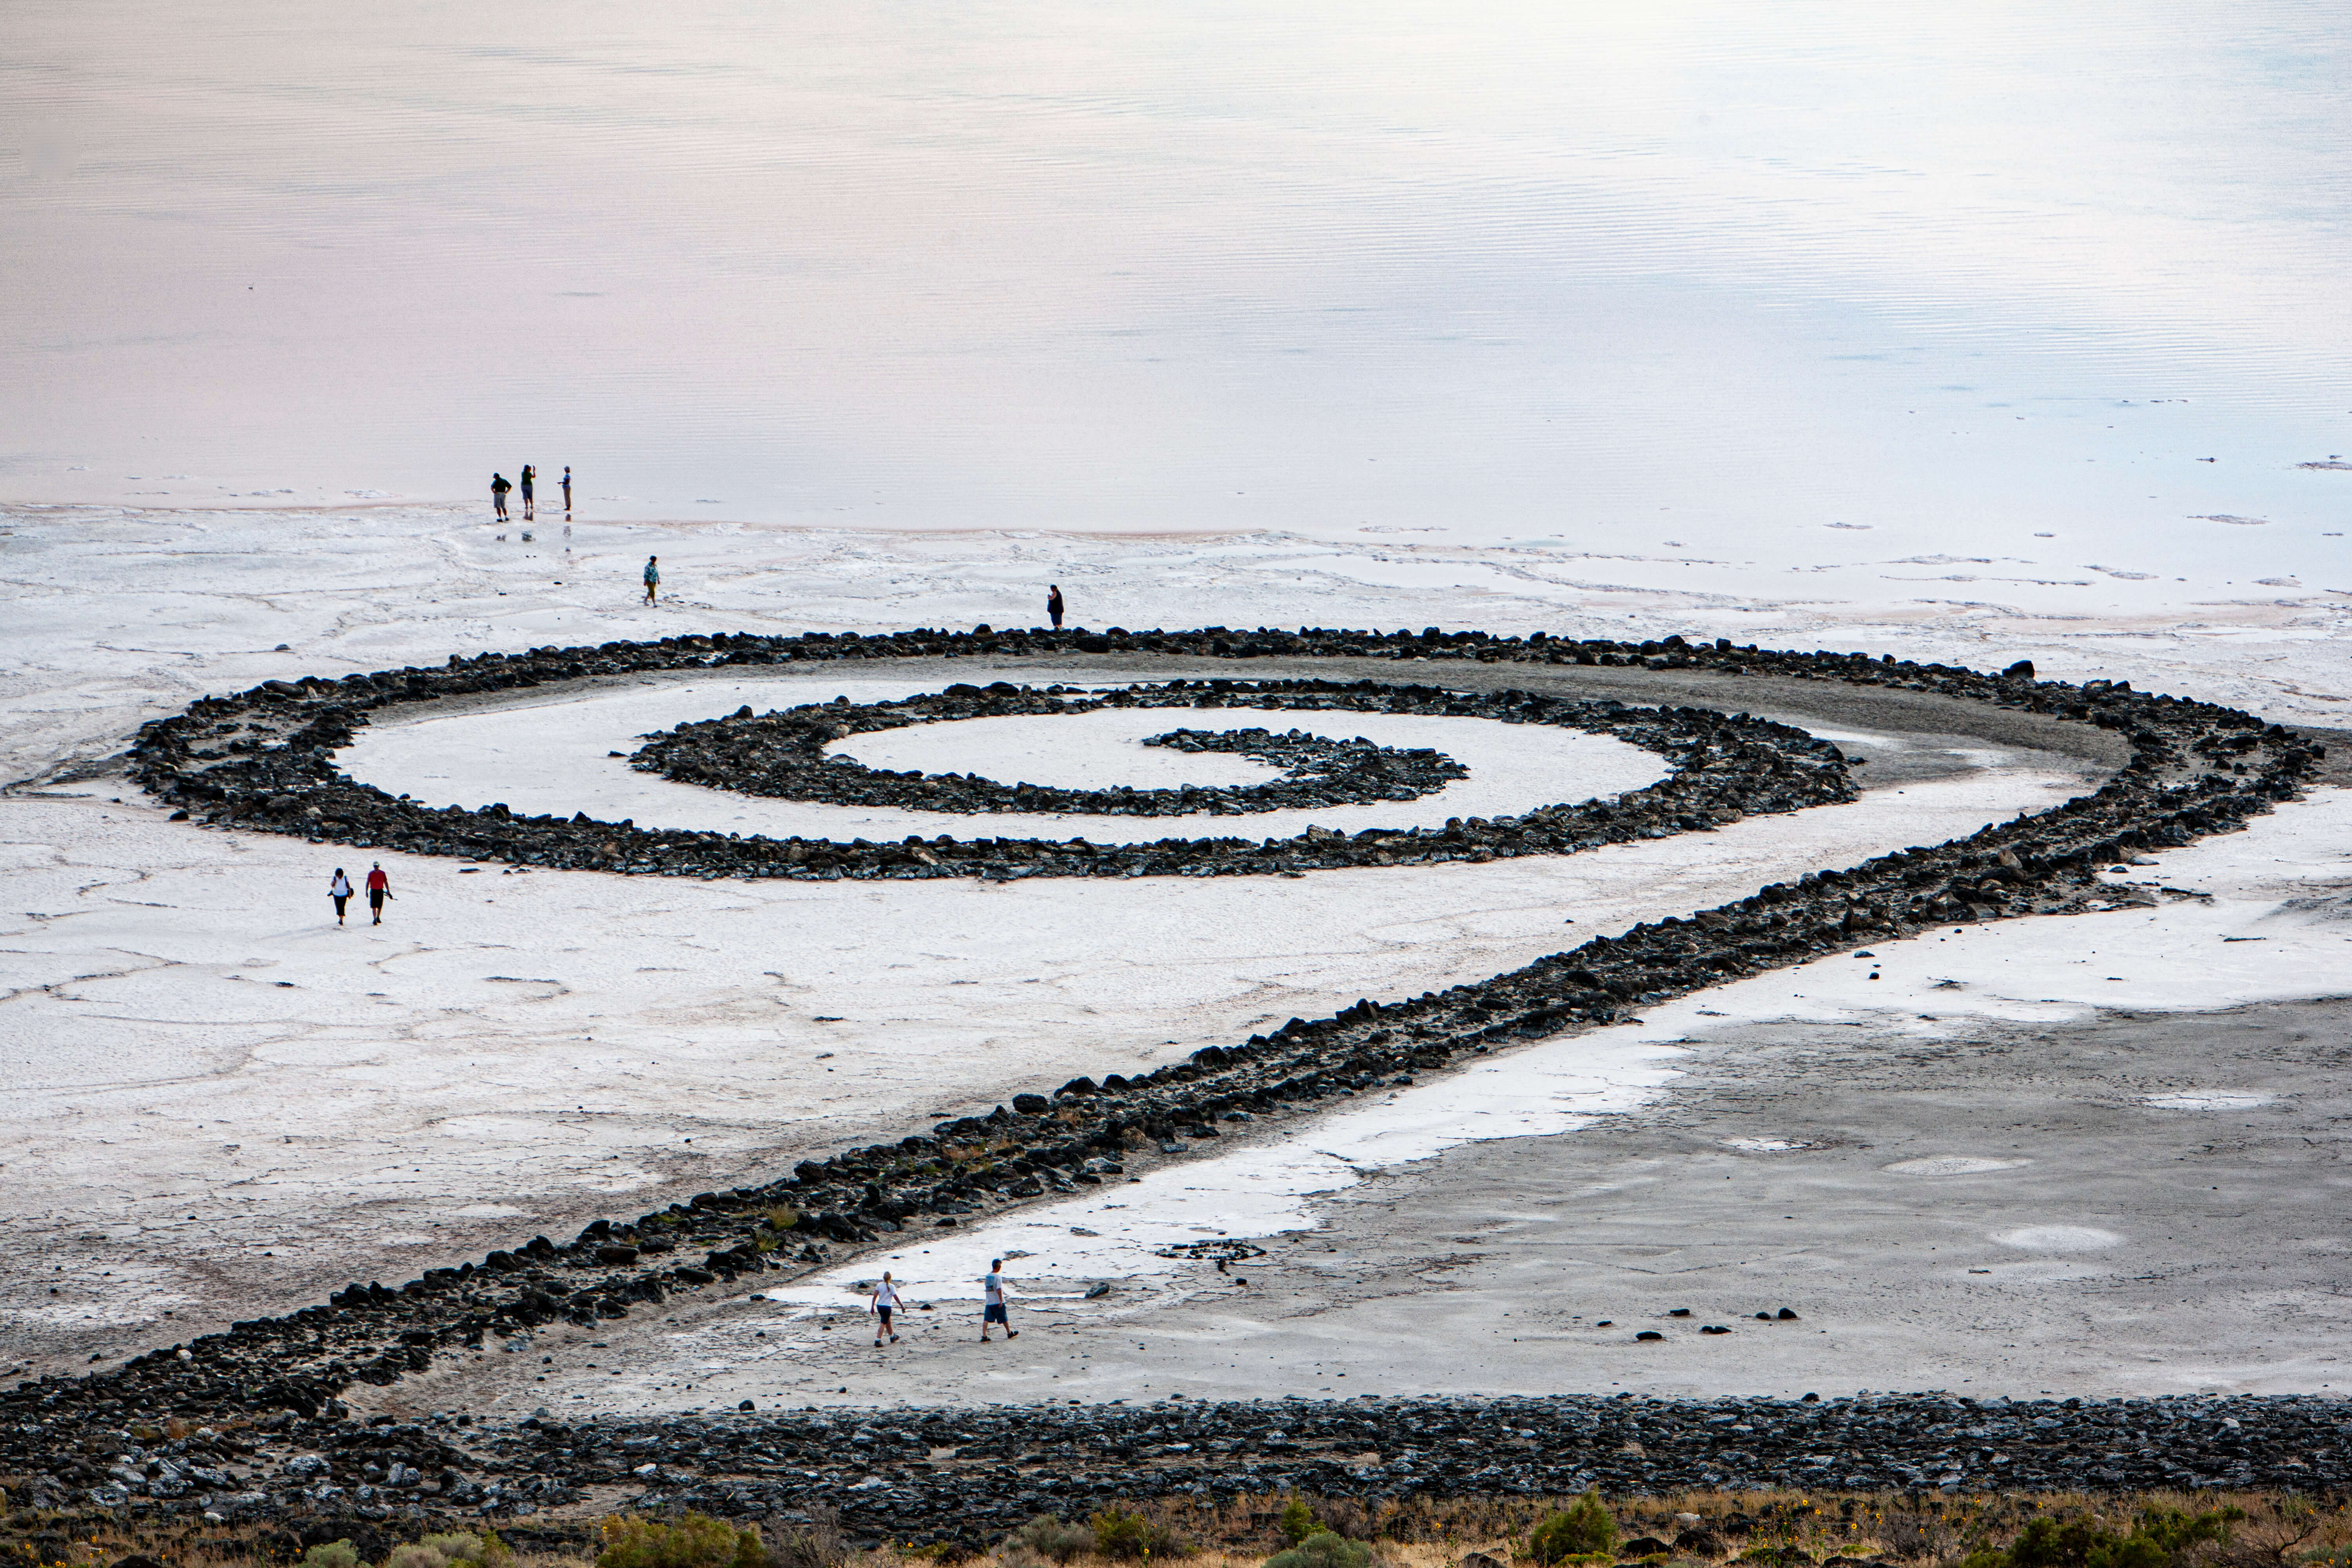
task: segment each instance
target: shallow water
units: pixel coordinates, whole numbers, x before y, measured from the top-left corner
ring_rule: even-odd
[[[578,468],[583,516],[994,528],[1403,531],[1388,542],[1538,541],[1815,563],[1932,552],[2028,558],[2056,531],[2072,563],[2171,574],[2218,559],[2335,587],[2352,473],[2296,467],[2352,451],[2352,309],[2338,268],[2352,192],[2352,18],[2327,4],[1926,9],[1864,5],[1074,5],[755,7],[709,0],[649,10],[396,0],[359,12],[289,5],[30,0],[9,8],[0,79],[0,499],[295,503],[482,496],[490,470]]]

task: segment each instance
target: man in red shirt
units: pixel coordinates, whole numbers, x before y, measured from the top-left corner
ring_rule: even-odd
[[[372,923],[382,924],[384,902],[390,898],[388,877],[378,863],[373,863],[365,883],[368,900],[373,919]]]

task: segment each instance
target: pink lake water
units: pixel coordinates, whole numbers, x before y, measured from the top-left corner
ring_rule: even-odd
[[[1434,542],[1741,551],[1808,563],[1853,549],[2002,553],[2063,531],[2075,560],[2157,574],[2243,561],[2243,573],[2352,588],[2342,560],[2352,471],[2300,466],[2352,457],[2352,13],[2332,4],[1911,7],[1854,4],[1175,5],[611,5],[16,0],[0,32],[0,500],[310,506],[485,498],[490,472],[575,468],[594,516],[929,528],[1390,531]]]

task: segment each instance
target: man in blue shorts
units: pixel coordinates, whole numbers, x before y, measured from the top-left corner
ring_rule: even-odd
[[[1003,1259],[992,1259],[991,1271],[982,1281],[984,1304],[982,1342],[989,1342],[988,1328],[992,1324],[1003,1324],[1007,1341],[1017,1336],[1017,1331],[1011,1329],[1006,1306],[1006,1283],[1002,1275]]]

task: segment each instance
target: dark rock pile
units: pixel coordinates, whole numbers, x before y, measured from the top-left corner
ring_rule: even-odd
[[[1077,1519],[1113,1502],[1297,1493],[1328,1498],[1568,1496],[1595,1486],[1614,1496],[1774,1487],[1855,1491],[2086,1490],[2288,1488],[2323,1496],[2352,1485],[2352,1418],[2340,1400],[2287,1397],[1989,1401],[1939,1395],[1681,1401],[1583,1395],[1525,1399],[1053,1405],[561,1421],[539,1417],[493,1431],[445,1416],[404,1425],[278,1416],[246,1430],[174,1437],[136,1415],[105,1431],[29,1418],[0,1423],[0,1468],[37,1472],[25,1500],[41,1506],[291,1521],[323,1541],[352,1533],[351,1520],[414,1529],[457,1513],[510,1520],[581,1500],[585,1489],[624,1487],[625,1507],[791,1521],[828,1504],[855,1543],[956,1542],[981,1548],[1039,1512]]]
[[[1770,1487],[2112,1489],[2223,1485],[2335,1489],[2352,1482],[2352,1422],[2340,1402],[2313,1399],[1979,1402],[1938,1396],[1710,1402],[1571,1396],[1495,1401],[1388,1400],[919,1409],[698,1422],[618,1423],[509,1433],[509,1454],[562,1452],[576,1466],[591,1453],[682,1454],[685,1463],[655,1458],[648,1502],[759,1514],[827,1501],[858,1536],[989,1541],[1041,1510],[1075,1519],[1123,1498],[1307,1492],[1327,1496],[1573,1494],[1596,1485],[1613,1495]],[[860,1492],[858,1482],[878,1474],[887,1487]]]
[[[800,1165],[770,1184],[698,1196],[625,1223],[599,1221],[562,1246],[543,1237],[392,1287],[355,1284],[321,1305],[245,1323],[81,1377],[30,1379],[0,1397],[0,1463],[89,1498],[90,1450],[137,1421],[319,1420],[354,1381],[387,1384],[445,1352],[558,1317],[584,1325],[743,1273],[817,1265],[836,1247],[1101,1181],[1137,1143],[1206,1139],[1255,1110],[1395,1084],[1492,1046],[1613,1021],[1639,1006],[1727,979],[1939,924],[2092,905],[2110,896],[2094,874],[2114,858],[2232,829],[2295,793],[2319,749],[2252,716],[2102,682],[2079,687],[1835,655],[1765,654],[1726,647],[1634,653],[1582,644],[1576,658],[1678,661],[1935,690],[2100,724],[2129,740],[2132,762],[2096,793],[1955,839],[1811,874],[1697,914],[1650,922],[1476,984],[1347,1008],[1132,1077],[1081,1078],[980,1116]],[[325,759],[365,701],[424,700],[440,689],[368,676],[210,700],[142,731],[139,767],[152,788],[214,810],[215,819],[322,834],[341,800]],[[1704,794],[1718,756],[1765,743],[1720,715],[1684,711],[1651,719],[1685,748],[1667,795]],[[1382,846],[1381,852],[1465,858],[1553,847],[1559,820],[1531,816]],[[1570,658],[1557,643],[1499,644],[1475,635],[1410,646],[1452,657]],[[517,672],[474,664],[451,681],[517,684],[591,672],[550,653]],[[767,658],[778,652],[766,639],[704,639],[661,652],[673,660]],[[1819,1479],[1883,1468],[1892,1438],[1829,1454]],[[446,852],[539,854],[453,819]],[[2287,1450],[2212,1434],[2210,1443],[2268,1475]],[[2177,1463],[2201,1477],[2200,1451],[2171,1438],[2146,1464]],[[1826,757],[1788,787],[1850,790]],[[1328,651],[1366,652],[1351,634],[1324,634]],[[1948,1413],[1938,1439],[1966,1456]],[[1597,1413],[1603,1406],[1556,1400],[1539,1407]],[[1643,1475],[1694,1475],[1652,1458]],[[2259,1402],[2252,1410],[2300,1412],[2296,1402]],[[825,640],[822,658],[867,644]],[[2106,1438],[2096,1477],[2119,1459]],[[938,651],[878,637],[876,648]],[[1246,646],[1196,633],[1226,654]]]
[[[1368,681],[1180,682],[1101,697],[1099,706],[1399,712],[1558,724],[1610,734],[1666,756],[1675,770],[1658,784],[1604,801],[1544,806],[1515,817],[1452,819],[1443,830],[1366,828],[1351,836],[1315,826],[1288,839],[1182,838],[1097,846],[1083,839],[919,837],[881,844],[635,827],[586,817],[517,816],[503,805],[434,809],[350,779],[331,760],[373,709],[441,694],[402,673],[402,684],[352,696],[344,688],[389,677],[355,677],[317,691],[277,681],[232,699],[202,699],[184,714],[142,728],[133,774],[150,790],[210,822],[355,846],[552,868],[642,874],[818,879],[1262,874],[1576,852],[1603,844],[1717,827],[1746,816],[1844,802],[1855,795],[1836,748],[1782,724],[1698,708],[1644,709],[1519,691],[1471,694]],[[698,784],[727,778],[728,735],[764,721],[744,714],[681,729],[640,752],[655,769]],[[982,805],[999,785],[971,780],[955,786],[835,764],[802,771],[841,773],[844,802],[929,806],[935,796]],[[1064,698],[998,682],[984,689],[966,686],[920,700],[932,718],[1055,710]],[[779,729],[755,736],[743,777],[754,783],[792,755],[814,756],[827,721],[795,710]],[[1435,756],[1420,776],[1437,787]],[[822,710],[856,716],[850,704]]]
[[[1307,682],[1239,686],[1226,681],[1139,685],[1097,697],[1055,684],[1040,691],[999,681],[985,689],[967,684],[892,701],[852,705],[845,698],[754,717],[747,707],[728,718],[683,724],[654,737],[632,758],[632,766],[680,782],[778,798],[954,813],[1082,814],[1139,816],[1242,814],[1416,799],[1468,775],[1466,767],[1433,750],[1383,747],[1360,737],[1345,742],[1296,729],[1280,735],[1261,728],[1213,732],[1186,729],[1145,738],[1140,744],[1194,753],[1216,752],[1246,755],[1286,770],[1284,777],[1254,785],[1089,790],[1003,783],[974,775],[876,770],[824,749],[840,739],[929,722],[992,717],[1074,714],[1117,709],[1181,707],[1212,710],[1244,707],[1277,710],[1443,711],[1446,694],[1432,689]]]

